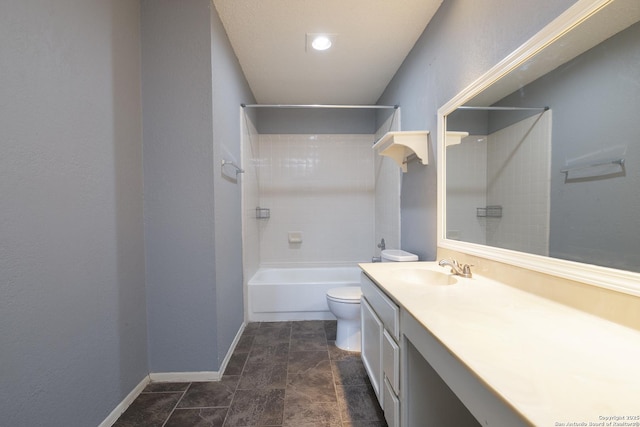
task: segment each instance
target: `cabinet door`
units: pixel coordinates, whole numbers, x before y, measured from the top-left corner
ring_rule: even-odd
[[[372,385],[381,405],[383,404],[382,381],[383,377],[382,362],[383,324],[367,302],[365,298],[361,299],[361,356]]]
[[[383,374],[388,380],[395,394],[399,394],[400,388],[399,381],[400,383],[400,351],[399,347],[385,328],[384,333],[382,366],[383,364]]]

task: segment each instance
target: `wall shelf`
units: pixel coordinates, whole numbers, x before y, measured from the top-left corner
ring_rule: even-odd
[[[446,131],[445,137],[446,137],[445,143],[445,147],[449,147],[448,146],[460,144],[462,140],[462,138],[466,137],[470,134],[468,132],[450,131]]]
[[[429,131],[397,131],[395,132],[388,132],[373,145],[373,149],[377,151],[379,155],[390,157],[401,167],[403,172],[407,172],[407,158],[414,154],[420,159],[423,165],[428,165],[428,139]]]

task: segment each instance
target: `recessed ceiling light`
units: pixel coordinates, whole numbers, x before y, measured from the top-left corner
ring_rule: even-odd
[[[337,34],[317,33],[306,33],[306,52],[319,51],[325,51],[335,45]]]
[[[322,51],[330,48],[332,44],[331,40],[326,36],[320,35],[322,36],[316,36],[313,40],[311,44],[314,49]]]

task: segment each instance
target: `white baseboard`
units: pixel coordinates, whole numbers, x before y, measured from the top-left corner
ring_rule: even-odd
[[[323,320],[336,320],[336,317],[329,311],[311,311],[307,312],[269,312],[259,313],[253,312],[249,314],[251,322],[270,322],[293,321]]]
[[[220,381],[228,363],[239,341],[246,326],[244,322],[239,329],[218,371],[186,372],[162,372],[150,373],[149,376],[151,382],[195,382]]]
[[[150,373],[142,379],[142,380],[116,407],[98,427],[112,427],[121,415],[141,393],[150,382],[195,382],[220,381],[228,363],[239,341],[246,326],[244,322],[239,329],[226,355],[221,364],[219,371],[183,372],[164,372]]]
[[[150,380],[149,376],[147,374],[142,380],[125,398],[121,403],[116,406],[113,410],[107,417],[98,427],[111,427],[118,419],[121,415],[131,404],[145,388],[149,384]]]
[[[220,371],[197,371],[195,372],[164,372],[150,373],[149,375],[151,382],[196,382],[219,381],[221,377]]]
[[[222,375],[226,369],[226,367],[244,331],[246,326],[246,322],[243,322],[240,327],[236,335],[233,340],[227,353],[221,364],[219,371]]]

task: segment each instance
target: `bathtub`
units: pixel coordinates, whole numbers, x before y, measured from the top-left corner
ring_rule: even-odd
[[[326,291],[331,288],[347,286],[360,286],[360,279],[361,271],[358,266],[347,267],[282,268],[260,268],[248,282],[248,299],[249,321],[318,320],[331,320],[336,318],[329,311],[326,300]]]

